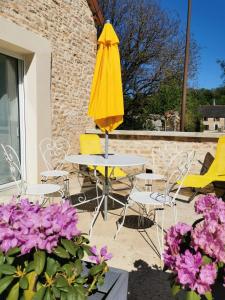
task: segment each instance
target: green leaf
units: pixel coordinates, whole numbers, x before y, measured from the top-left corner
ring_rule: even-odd
[[[61,295],[60,300],[68,300],[67,297],[67,292],[65,293],[66,292],[61,292]]]
[[[87,278],[83,277],[79,277],[77,278],[76,279],[76,283],[79,284],[83,285],[85,282],[86,284]]]
[[[31,272],[27,274],[26,275],[26,276],[28,280],[29,285],[28,289],[24,290],[24,298],[27,300],[32,300],[32,299],[35,294],[34,290],[37,278],[37,276],[36,272],[32,271],[34,272]]]
[[[102,264],[97,265],[93,266],[90,270],[90,274],[93,276],[94,276],[102,271],[104,267]]]
[[[74,271],[77,277],[83,270],[83,267],[81,261],[77,259],[74,264]]]
[[[41,287],[35,294],[32,299],[33,300],[43,300],[44,294],[45,296],[46,288],[47,287]]]
[[[28,289],[29,283],[27,277],[21,277],[19,281],[19,284],[20,288],[24,289]]]
[[[75,245],[71,240],[63,239],[62,238],[61,242],[64,247],[71,255],[75,256],[78,248],[79,247]]]
[[[210,292],[208,292],[204,295],[207,300],[213,300],[212,293]]]
[[[51,291],[49,287],[46,289],[44,300],[52,300]]]
[[[212,259],[209,257],[205,255],[202,256],[203,262],[204,264],[208,264],[212,262]]]
[[[67,277],[71,277],[73,275],[74,269],[74,265],[72,264],[65,264],[64,266],[63,264],[62,270],[66,273]]]
[[[69,254],[63,247],[59,246],[58,247],[54,249],[53,253],[59,257],[61,258],[68,259],[70,258],[70,255]]]
[[[34,261],[31,261],[27,266],[25,269],[25,270],[28,274],[29,272],[34,271],[35,266],[34,265]]]
[[[101,286],[104,284],[104,277],[102,276],[101,275],[98,279],[97,283],[100,287]]]
[[[82,248],[79,248],[77,252],[78,258],[81,259],[84,257],[84,252]]]
[[[68,281],[62,276],[61,276],[59,277],[58,277],[55,283],[55,286],[60,289],[66,287],[70,286],[68,285]]]
[[[19,254],[21,251],[19,247],[15,247],[13,248],[12,248],[9,250],[8,251],[6,254],[6,256],[11,256],[17,254]]]
[[[6,299],[7,300],[18,300],[19,296],[19,283],[17,282],[12,288],[9,293]]]
[[[12,257],[6,256],[6,259],[7,263],[11,265],[14,261],[15,259],[15,257]]]
[[[39,250],[35,252],[34,257],[34,269],[37,274],[40,275],[43,271],[45,264],[46,259],[46,255],[44,251],[41,251]]]
[[[0,279],[0,296],[4,290],[10,285],[14,278],[13,276],[5,276],[4,278]]]
[[[16,272],[16,268],[13,266],[7,264],[3,264],[2,266],[1,264],[0,271],[2,274],[11,275],[15,273]]]
[[[84,291],[83,287],[77,286],[75,287],[70,287],[67,295],[67,299],[70,300],[86,300],[87,298],[85,294],[85,289]]]
[[[0,265],[4,263],[5,259],[5,257],[1,251],[0,252]]]
[[[59,262],[52,258],[48,257],[47,260],[46,273],[50,276],[54,276],[57,271],[60,267],[60,266]]]
[[[56,298],[60,298],[60,293],[59,289],[54,286],[52,286],[52,289],[53,293]]]
[[[185,300],[201,300],[201,296],[199,295],[194,291],[188,291],[187,293],[186,291],[186,296]]]
[[[88,255],[92,255],[92,252],[90,251],[91,247],[87,245],[82,245],[82,247],[87,254]]]
[[[174,296],[181,290],[181,286],[176,284],[173,284],[172,288],[171,289],[172,295]]]

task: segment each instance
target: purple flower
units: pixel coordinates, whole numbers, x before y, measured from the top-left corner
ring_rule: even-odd
[[[165,265],[173,271],[175,276],[175,281],[181,284],[183,289],[190,289],[201,295],[211,291],[211,286],[216,282],[218,270],[225,261],[225,204],[222,200],[210,195],[199,197],[195,204],[195,208],[196,212],[203,215],[203,221],[197,224],[194,229],[190,228],[188,225],[180,223],[175,226],[172,226],[167,232],[165,238],[165,244],[164,261]],[[202,258],[203,254],[211,258],[212,263],[205,264]]]
[[[110,260],[112,258],[112,254],[107,252],[107,246],[102,247],[98,253],[98,251],[96,247],[97,246],[93,246],[90,250],[91,251],[93,255],[89,256],[90,261],[91,260],[97,264],[101,264],[102,262]]]
[[[216,265],[212,263],[211,264],[207,264],[203,266],[202,267],[200,272],[199,277],[201,281],[202,282],[208,285],[210,285],[214,284],[217,274],[217,272]]]
[[[66,237],[67,239],[71,239],[81,233],[77,228],[78,217],[77,214],[76,209],[67,202],[51,205],[45,208],[40,206],[39,204],[33,204],[28,201],[28,199],[22,199],[20,203],[16,204],[15,202],[5,205],[0,205],[0,250],[6,252],[11,248],[16,246],[21,247],[22,254],[28,253],[32,248],[41,249],[52,252],[53,248],[57,246],[58,242],[61,237]]]

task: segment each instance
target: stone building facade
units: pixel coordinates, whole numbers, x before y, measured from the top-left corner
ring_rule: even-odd
[[[26,154],[27,178],[34,182],[38,180],[39,172],[43,167],[38,150],[38,145],[41,139],[47,136],[57,137],[62,136],[69,140],[73,152],[77,153],[79,149],[78,135],[84,132],[87,127],[92,128],[93,124],[87,115],[87,111],[91,85],[96,56],[97,38],[96,26],[93,14],[93,7],[96,7],[97,0],[90,5],[92,1],[80,0],[0,0],[0,53],[16,57],[24,61],[24,116],[25,124],[23,133],[25,141],[23,148]]]
[[[199,107],[199,111],[202,117],[202,122],[204,127],[204,131],[218,131],[223,132],[225,129],[225,105],[217,105],[213,104],[215,105],[203,105]]]

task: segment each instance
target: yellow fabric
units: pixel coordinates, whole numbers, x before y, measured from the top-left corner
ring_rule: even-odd
[[[208,171],[203,175],[187,175],[182,184],[182,186],[187,187],[202,188],[215,181],[225,181],[225,136],[223,136],[219,138],[216,151],[215,158]],[[180,180],[179,182],[178,180],[178,184],[181,184]]]
[[[103,132],[107,131],[110,132],[119,126],[123,121],[124,110],[123,97],[121,73],[120,58],[118,46],[119,40],[111,24],[105,24],[102,32],[98,40],[98,47],[95,70],[92,84],[88,115],[93,118],[95,122]]]
[[[101,145],[99,136],[95,134],[81,134],[80,137],[80,153],[83,154],[103,154],[103,151]],[[117,178],[126,177],[127,175],[123,170],[118,167],[114,167],[116,168],[108,168],[108,171],[109,177],[113,178]],[[96,170],[102,175],[105,176],[105,168],[101,166],[97,166]],[[94,167],[92,166],[88,166],[90,170],[94,170]]]
[[[102,148],[101,145],[99,136],[95,134],[81,134],[80,137],[80,153],[83,154],[103,154]]]

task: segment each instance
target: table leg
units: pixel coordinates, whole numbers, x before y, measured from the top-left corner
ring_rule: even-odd
[[[108,174],[108,168],[106,165],[105,170],[105,183],[104,190],[103,194],[105,195],[104,204],[104,220],[107,221],[107,217],[108,201],[109,189]]]

